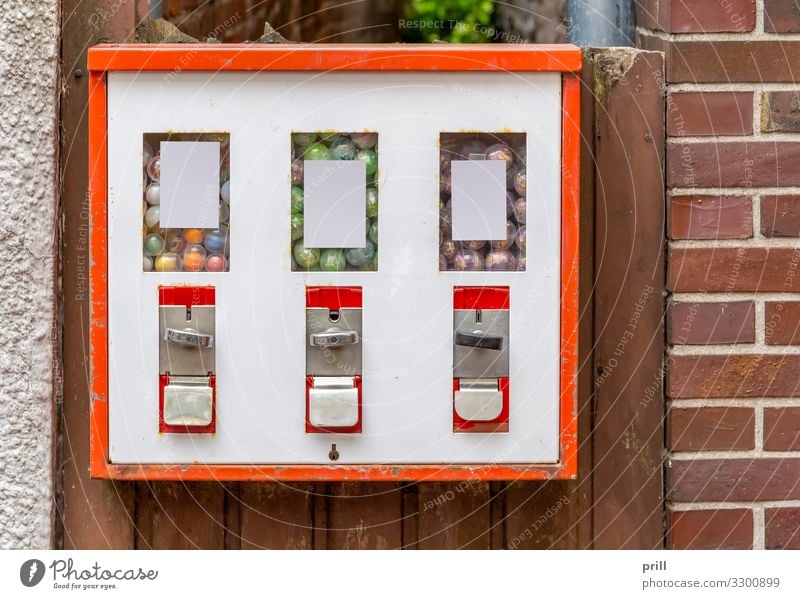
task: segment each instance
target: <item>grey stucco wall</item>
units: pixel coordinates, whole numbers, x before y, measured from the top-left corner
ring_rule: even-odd
[[[53,485],[52,458],[53,436],[53,371],[55,322],[54,317],[54,274],[58,251],[55,245],[58,107],[56,90],[59,47],[58,1],[54,0],[0,0],[0,548],[47,548],[51,545],[53,514]]]

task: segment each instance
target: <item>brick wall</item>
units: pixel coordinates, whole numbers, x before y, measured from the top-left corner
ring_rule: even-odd
[[[667,180],[669,200],[668,339],[666,390],[669,400],[667,446],[668,547],[679,548],[800,548],[800,87],[795,82],[800,76],[800,10],[793,0],[639,0],[639,45],[667,53]]]

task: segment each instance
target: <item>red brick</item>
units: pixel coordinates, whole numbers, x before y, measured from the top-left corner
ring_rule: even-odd
[[[668,312],[668,342],[672,344],[708,344],[751,343],[755,342],[755,310],[753,301],[741,301],[739,302],[708,302],[698,303],[684,302],[670,304]]]
[[[740,502],[796,500],[800,499],[800,458],[738,458],[734,459],[670,460],[667,469],[667,495],[669,500],[683,502],[708,501],[736,501]]]
[[[670,356],[668,360],[668,396],[677,399],[700,398],[723,398],[738,397],[751,398],[774,397],[800,397],[800,355],[694,355]]]
[[[738,41],[676,41],[671,46],[668,55],[667,76],[669,82],[714,82],[723,83],[746,82],[777,82],[796,83],[800,78],[800,41],[754,41]]]
[[[668,439],[669,449],[674,451],[746,450],[755,448],[754,412],[752,408],[726,407],[705,407],[703,408],[674,408],[669,411],[669,432]]]
[[[748,135],[753,133],[753,92],[676,92],[669,94],[667,128],[669,136],[679,136]]]
[[[754,142],[739,141],[727,142],[672,143],[667,146],[668,187],[742,187],[747,188],[753,186],[772,187],[800,185],[800,143],[786,141],[780,142]]]
[[[765,302],[765,339],[767,344],[776,345],[800,345],[800,302],[785,301]]]
[[[752,224],[753,218],[751,198],[742,196],[673,196],[670,203],[670,235],[672,239],[740,239],[752,237]]]
[[[768,451],[800,451],[800,407],[771,407],[764,409],[764,449]]]
[[[726,3],[719,0],[672,0],[670,7],[671,11],[671,31],[676,33],[687,32],[748,32],[754,29],[756,20],[755,9],[755,0],[730,0]]]
[[[785,33],[795,33],[800,32],[800,7],[795,0],[764,0],[764,28],[766,32]]]
[[[721,510],[686,511],[678,512],[673,511],[669,512],[668,545],[669,549],[752,549],[753,539],[753,515],[752,510],[744,509],[727,509]]]
[[[800,508],[794,507],[787,507],[783,508],[770,508],[765,511],[765,549],[800,549]]]
[[[636,23],[639,28],[664,31],[669,30],[669,15],[670,3],[674,0],[640,0],[635,3],[636,9]]]
[[[749,248],[690,248],[674,249],[670,252],[668,264],[668,289],[675,292],[738,292],[753,291],[796,292],[800,291],[800,248]]]
[[[800,237],[800,195],[773,195],[761,197],[761,233],[768,237]]]
[[[793,91],[771,91],[765,93],[761,108],[761,130],[765,132],[783,132],[796,133],[800,132],[800,93]]]

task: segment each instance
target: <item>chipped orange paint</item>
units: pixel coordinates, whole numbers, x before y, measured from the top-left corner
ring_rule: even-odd
[[[89,49],[89,132],[90,264],[90,473],[92,477],[127,480],[334,481],[366,480],[381,481],[524,480],[575,479],[578,470],[577,401],[578,329],[580,83],[581,51],[572,45],[295,45],[289,46],[164,44],[160,45],[102,45]],[[234,465],[123,465],[109,463],[108,409],[107,170],[107,111],[106,72],[119,70],[136,71],[260,71],[283,70],[307,71],[334,70],[363,71],[549,71],[562,73],[562,220],[560,382],[560,460],[558,464],[478,465],[300,465],[272,466]]]

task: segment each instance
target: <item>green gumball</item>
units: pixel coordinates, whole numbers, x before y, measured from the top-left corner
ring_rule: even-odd
[[[366,190],[366,213],[367,217],[372,218],[377,217],[378,213],[378,190],[374,187],[368,187]]]
[[[324,249],[321,254],[319,261],[319,266],[322,271],[329,271],[333,272],[344,271],[346,267],[346,259],[343,250],[337,249]]]
[[[313,143],[307,147],[304,153],[304,158],[307,160],[327,160],[330,156],[328,148],[324,144],[320,143]]]
[[[297,186],[293,186],[291,189],[291,212],[294,214],[298,213],[302,213],[304,208],[304,191],[301,187]]]
[[[377,170],[378,164],[378,158],[376,152],[372,150],[360,150],[357,155],[357,159],[364,161],[366,164],[366,173],[368,177],[374,175]]]
[[[369,240],[373,242],[377,247],[378,243],[378,223],[376,219],[375,221],[371,222],[368,233]]]
[[[318,264],[320,257],[320,250],[313,248],[306,248],[305,249],[302,238],[295,243],[293,250],[293,255],[299,266],[304,269],[311,269]]]
[[[362,265],[359,269],[363,271],[378,271],[378,253],[377,248],[373,253],[369,261]]]
[[[291,235],[292,241],[296,241],[302,238],[304,234],[304,217],[302,213],[296,213],[291,215]]]

